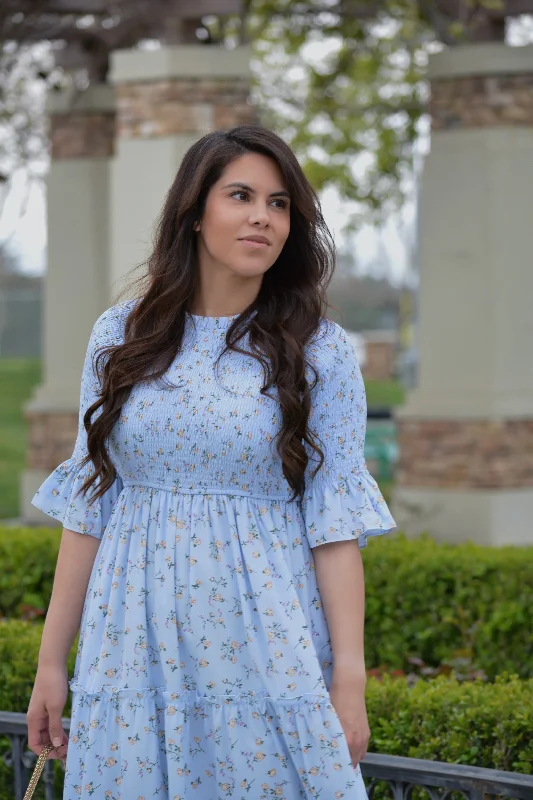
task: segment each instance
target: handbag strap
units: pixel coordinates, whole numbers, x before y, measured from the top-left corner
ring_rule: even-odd
[[[24,796],[24,800],[30,800],[33,796],[34,792],[47,760],[48,755],[54,747],[50,742],[43,749],[39,756],[26,792]]]

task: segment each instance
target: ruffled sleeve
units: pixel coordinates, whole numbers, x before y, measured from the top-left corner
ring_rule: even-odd
[[[72,456],[57,467],[48,477],[37,491],[31,501],[33,505],[45,513],[61,522],[65,528],[101,539],[103,535],[115,504],[123,488],[122,480],[119,475],[103,496],[95,500],[91,500],[96,485],[90,487],[88,494],[80,494],[79,490],[88,476],[93,472],[92,462],[81,468],[81,463],[87,454],[87,442],[83,419],[86,410],[97,398],[99,391],[99,381],[96,373],[94,359],[101,347],[121,342],[123,334],[125,314],[127,304],[121,304],[105,311],[94,325],[89,341],[82,373],[77,437]]]
[[[308,541],[312,548],[328,542],[355,539],[361,548],[366,546],[368,537],[385,534],[396,528],[396,524],[373,477],[369,474],[364,457],[367,411],[366,394],[360,368],[353,348],[343,328],[329,320],[323,323],[320,334],[309,348],[308,360],[319,374],[318,382],[312,391],[312,408],[308,425],[318,438],[318,443],[324,454],[324,462],[315,477],[311,477],[319,462],[318,455],[306,445],[310,459],[306,469],[306,485],[302,500],[302,512]],[[313,385],[314,377],[310,370],[309,379]]]

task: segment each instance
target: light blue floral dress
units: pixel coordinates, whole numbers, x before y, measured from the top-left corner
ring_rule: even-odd
[[[53,472],[33,497],[34,505],[62,522],[66,528],[101,539],[85,598],[75,672],[70,682],[73,704],[63,800],[94,798],[116,800],[274,800],[364,800],[366,793],[359,766],[354,768],[339,719],[329,699],[332,657],[327,625],[317,586],[312,549],[326,542],[355,539],[364,547],[368,537],[390,531],[395,524],[363,458],[367,405],[361,373],[343,328],[325,319],[307,352],[322,377],[314,390],[311,427],[322,440],[326,463],[314,479],[307,475],[305,497],[294,502],[273,442],[282,420],[275,390],[261,396],[262,368],[254,358],[230,351],[213,369],[233,317],[187,316],[183,346],[166,375],[176,388],[159,381],[137,385],[126,402],[107,445],[118,476],[102,500],[93,502],[76,494],[90,468],[78,468],[87,448],[82,416],[97,394],[97,383],[91,360],[101,346],[122,341],[125,319],[135,300],[107,309],[96,322],[89,343],[82,379],[79,434],[72,457]]]

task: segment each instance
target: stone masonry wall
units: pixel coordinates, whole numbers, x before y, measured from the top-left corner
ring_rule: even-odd
[[[400,451],[400,460],[397,472],[397,481],[399,486],[428,487],[445,487],[459,489],[496,489],[533,487],[533,420],[479,421],[400,419],[398,423],[398,435]]]
[[[168,136],[178,134],[196,134],[201,135],[218,128],[227,129],[240,124],[255,121],[255,111],[249,100],[249,79],[192,79],[188,78],[136,83],[123,83],[117,87],[118,135],[124,138],[146,138]]]
[[[27,412],[26,417],[28,424],[28,468],[52,471],[61,463],[71,457],[76,439],[78,426],[78,412]]]
[[[52,159],[110,157],[114,154],[115,131],[115,112],[78,112],[74,111],[68,114],[50,114],[49,136],[50,135]]]
[[[432,130],[439,130],[484,127],[492,127],[504,125],[533,127],[533,73],[500,76],[481,76],[459,77],[432,80],[430,108]]]

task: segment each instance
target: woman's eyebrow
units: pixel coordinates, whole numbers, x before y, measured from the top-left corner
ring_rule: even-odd
[[[222,190],[229,188],[240,188],[255,194],[255,190],[247,184],[239,182],[234,182],[226,185],[222,187]],[[269,196],[272,197],[276,196],[277,197],[282,196],[290,198],[289,192],[285,190],[280,190],[270,194]]]

